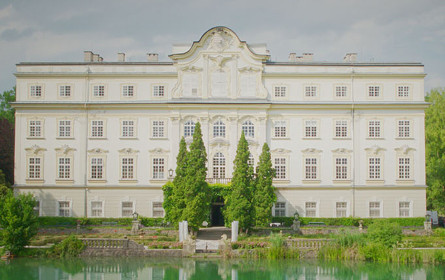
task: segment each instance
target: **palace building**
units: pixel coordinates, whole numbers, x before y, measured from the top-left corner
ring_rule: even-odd
[[[196,123],[200,121],[208,157],[208,182],[230,182],[238,140],[243,130],[248,140],[253,164],[257,164],[263,143],[269,144],[276,175],[274,182],[278,199],[272,211],[274,216],[291,216],[296,212],[305,217],[423,217],[426,209],[424,116],[424,66],[420,63],[393,63],[357,62],[353,53],[334,63],[316,61],[312,53],[304,53],[301,57],[292,52],[286,62],[273,62],[265,44],[248,44],[227,27],[214,27],[203,34],[199,40],[190,44],[174,45],[168,62],[160,62],[157,54],[147,54],[147,62],[127,62],[123,53],[119,53],[115,62],[104,61],[97,53],[84,52],[84,62],[19,63],[15,74],[17,82],[15,162],[15,192],[32,192],[39,202],[36,211],[43,216],[104,217],[129,217],[135,212],[148,217],[164,216],[162,186],[174,177],[175,163],[181,137],[190,142]],[[217,204],[212,215],[219,215]]]

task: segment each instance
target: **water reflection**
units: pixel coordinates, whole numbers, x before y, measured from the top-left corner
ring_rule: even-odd
[[[63,261],[59,260],[37,259],[15,259],[8,264],[0,261],[0,279],[5,280],[12,279],[17,280],[24,279],[53,280],[114,280],[128,280],[132,279],[165,280],[219,279],[224,280],[263,279],[283,279],[288,280],[311,279],[425,279],[445,279],[445,266],[400,265],[386,264],[381,265],[369,263],[332,263],[285,261],[218,260],[194,259],[122,258],[123,259],[108,258],[104,259],[81,259]]]

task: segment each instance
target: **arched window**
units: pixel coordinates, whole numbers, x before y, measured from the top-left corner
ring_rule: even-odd
[[[225,136],[226,127],[224,122],[220,120],[217,120],[213,125],[213,137],[220,137],[224,138]]]
[[[192,137],[194,133],[195,127],[195,122],[191,120],[188,120],[184,125],[184,137]]]
[[[225,178],[225,158],[223,154],[219,152],[215,154],[215,155],[213,158],[213,178],[216,179],[220,179]]]
[[[254,138],[255,134],[255,130],[254,125],[249,119],[242,124],[242,130],[244,133],[246,138]]]

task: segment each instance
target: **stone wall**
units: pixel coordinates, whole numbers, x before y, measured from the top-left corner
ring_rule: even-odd
[[[135,249],[85,249],[79,257],[182,257],[182,249],[145,249],[141,250]]]

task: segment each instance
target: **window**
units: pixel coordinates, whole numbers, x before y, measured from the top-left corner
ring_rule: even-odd
[[[132,216],[134,212],[134,205],[133,201],[123,201],[121,205],[122,207],[122,217],[132,217]]]
[[[380,138],[381,136],[381,122],[378,120],[370,120],[368,123],[368,137],[371,138]]]
[[[398,86],[397,89],[397,96],[403,98],[409,97],[410,87],[408,86]]]
[[[41,165],[42,159],[39,157],[32,157],[27,160],[29,160],[28,169],[28,178],[31,179],[40,179],[42,178]]]
[[[165,121],[163,120],[156,120],[152,121],[152,137],[155,138],[164,138],[165,136]]]
[[[124,180],[130,180],[135,178],[134,175],[134,158],[122,158],[121,161],[121,179]]]
[[[308,138],[316,138],[318,133],[318,124],[316,120],[306,120],[305,123],[305,137]]]
[[[59,123],[59,137],[67,138],[71,137],[71,120],[60,120]]]
[[[285,217],[286,215],[286,206],[285,202],[277,202],[275,203],[274,212],[274,216],[277,217]]]
[[[122,137],[128,137],[126,138],[135,137],[135,121],[131,120],[123,120],[122,123],[122,131],[121,133]]]
[[[104,97],[105,93],[105,86],[103,85],[97,85],[93,86],[93,96],[96,97]]]
[[[347,202],[336,202],[336,217],[346,217],[347,215]]]
[[[408,201],[400,201],[399,204],[399,217],[410,217],[410,202]]]
[[[71,158],[61,157],[59,158],[58,159],[58,178],[56,179],[70,179],[71,177]]]
[[[249,120],[244,122],[243,122],[242,126],[242,130],[244,133],[246,138],[254,138],[255,136],[255,128],[253,123]]]
[[[399,138],[409,138],[411,134],[410,133],[410,120],[398,120],[397,123],[398,124],[397,131],[398,131],[397,134]]]
[[[345,86],[336,86],[335,89],[335,96],[338,97],[346,97],[347,95],[347,87]]]
[[[285,138],[287,137],[286,128],[286,121],[275,121],[274,124],[274,137],[277,138]]]
[[[36,200],[36,203],[34,207],[33,208],[34,213],[36,216],[40,216],[40,201],[38,200]]]
[[[346,138],[348,135],[348,121],[344,120],[339,120],[335,121],[335,137],[338,138]]]
[[[282,97],[286,97],[286,86],[275,86],[274,89],[274,96],[278,98]]]
[[[317,179],[317,158],[305,158],[305,178],[306,180],[310,180]]]
[[[164,179],[165,177],[165,165],[164,167],[165,162],[164,158],[153,158],[153,179]]]
[[[29,123],[29,137],[42,137],[42,121],[38,120],[30,120]]]
[[[381,217],[381,203],[379,202],[369,202],[369,217]]]
[[[191,120],[189,121],[187,121],[184,125],[184,137],[193,137],[194,132],[195,128],[195,122]]]
[[[34,86],[30,86],[30,96],[33,97],[41,97],[42,95],[42,86],[38,85],[32,85]]]
[[[63,85],[59,87],[59,96],[62,97],[70,97],[71,95],[71,86],[67,85]]]
[[[153,213],[153,217],[164,217],[164,213],[163,204],[162,202],[153,202],[152,205]]]
[[[317,87],[315,86],[305,86],[305,97],[316,97],[317,95]]]
[[[335,160],[336,168],[336,172],[335,179],[339,179],[340,180],[344,179],[348,179],[348,159],[346,158],[336,158]]]
[[[91,179],[103,179],[104,177],[104,165],[103,158],[91,158]]]
[[[122,86],[122,96],[125,97],[133,97],[134,95],[134,86],[132,85],[126,85]]]
[[[409,158],[404,158],[400,157],[399,159],[398,157],[398,179],[409,179],[411,178],[410,169],[411,159]]]
[[[213,158],[213,178],[222,179],[220,178],[225,178],[225,158],[223,154],[219,152],[215,154],[215,155]]]
[[[371,97],[379,97],[380,95],[380,86],[369,86],[368,89],[368,96]]]
[[[368,178],[372,180],[375,179],[381,179],[381,158],[376,157],[372,157],[368,159],[368,170],[369,168],[368,174]]]
[[[220,120],[217,120],[213,125],[213,137],[216,138],[218,137],[225,138],[226,127],[224,122]]]
[[[254,165],[254,158],[252,154],[250,152],[249,156],[248,163],[249,166],[253,167]]]
[[[307,202],[306,201],[305,206],[306,217],[316,217],[317,215],[317,203],[315,202]]]
[[[95,120],[91,121],[91,137],[98,137],[96,138],[104,137],[104,121],[100,120]]]
[[[164,97],[165,95],[165,87],[162,85],[155,85],[157,86],[153,86],[153,96],[156,97]]]
[[[103,201],[91,201],[91,216],[94,217],[102,217],[104,216],[103,205]]]
[[[275,158],[274,160],[275,178],[276,179],[286,179],[286,158]]]
[[[58,216],[65,217],[71,217],[71,205],[70,201],[58,201]]]

